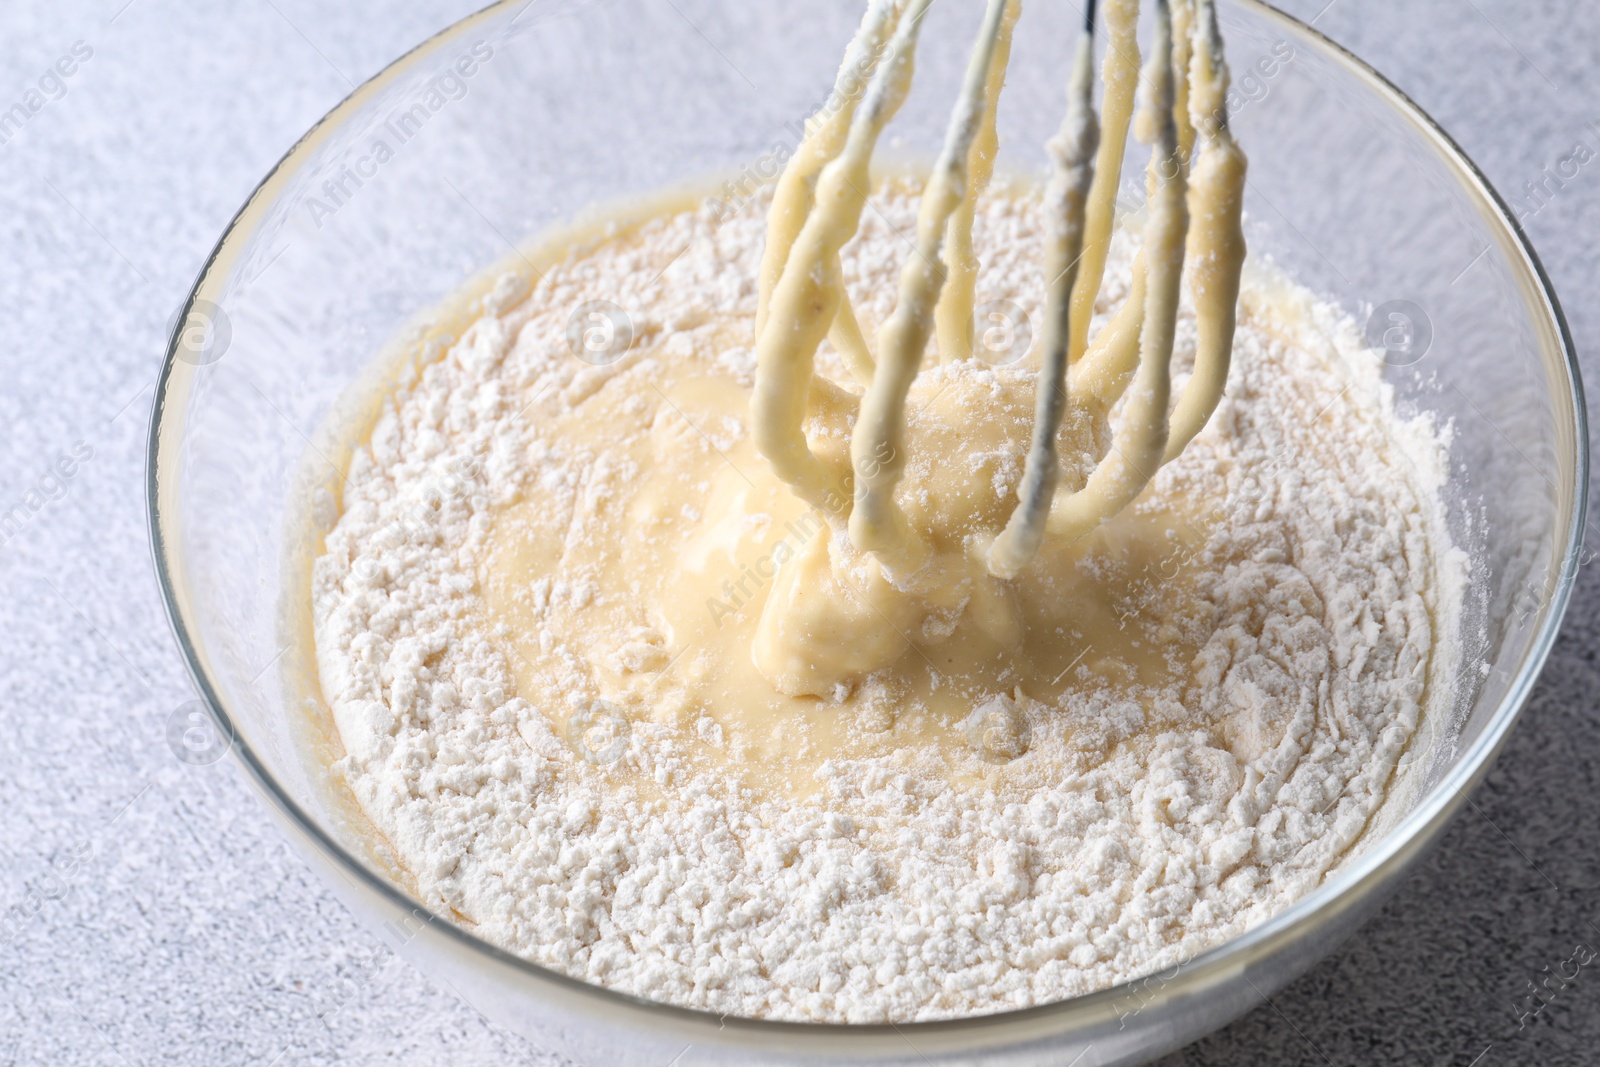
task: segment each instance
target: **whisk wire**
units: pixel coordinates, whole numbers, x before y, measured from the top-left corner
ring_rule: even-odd
[[[1088,0],[1070,74],[1065,115],[1051,146],[1052,168],[1044,195],[1051,229],[1046,236],[1044,329],[1033,428],[1016,505],[986,554],[990,573],[1013,578],[1029,564],[1047,536],[1074,541],[1128,505],[1204,426],[1221,400],[1230,358],[1244,245],[1241,224],[1245,161],[1229,130],[1225,103],[1227,78],[1213,0],[1156,0],[1152,50],[1141,66],[1137,32],[1138,0],[1105,0],[1102,118],[1094,112],[1093,79],[1097,2]],[[905,467],[906,399],[936,329],[941,360],[970,358],[977,261],[971,248],[976,201],[990,179],[997,147],[997,107],[1021,0],[989,0],[937,161],[923,190],[913,251],[902,264],[896,303],[870,349],[843,286],[840,251],[860,227],[875,143],[910,91],[918,33],[932,0],[872,0],[841,68],[835,92],[846,89],[849,70],[880,54],[857,108],[853,98],[814,120],[775,190],[760,278],[756,387],[752,405],[757,445],[800,498],[847,522],[852,546],[874,555],[891,576],[916,573],[928,551],[893,497]],[[1149,209],[1127,300],[1091,344],[1089,327],[1106,267],[1122,164],[1131,128],[1152,147],[1146,174]],[[814,373],[815,354],[828,337],[864,386],[851,441],[850,473],[819,460],[805,439],[804,424],[813,391],[849,396]],[[1077,491],[1058,499],[1059,434],[1069,408],[1100,420],[1121,400],[1124,410],[1111,446]],[[1176,321],[1187,261],[1198,339],[1193,373],[1169,416]]]

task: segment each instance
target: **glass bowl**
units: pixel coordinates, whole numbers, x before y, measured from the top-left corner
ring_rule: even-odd
[[[652,0],[633,4],[505,0],[437,35],[356,90],[287,153],[230,225],[196,283],[165,357],[150,434],[148,489],[154,555],[173,627],[218,733],[196,751],[231,745],[335,891],[424,973],[448,983],[499,1024],[582,1061],[622,1065],[745,1063],[1125,1064],[1159,1055],[1238,1016],[1312,965],[1375,909],[1434,840],[1486,770],[1520,711],[1555,636],[1577,566],[1588,478],[1584,405],[1570,338],[1546,276],[1509,210],[1450,138],[1381,76],[1307,27],[1258,2],[1223,2],[1220,14],[1234,71],[1233,120],[1250,159],[1249,242],[1366,324],[1405,410],[1429,409],[1453,424],[1449,493],[1453,533],[1473,559],[1465,636],[1470,652],[1454,692],[1455,718],[1428,726],[1411,800],[1318,888],[1269,921],[1171,970],[1053,1005],[946,1022],[876,1026],[769,1023],[667,1007],[579,982],[515,958],[417,904],[324,768],[340,751],[322,712],[303,636],[308,611],[309,528],[327,522],[344,460],[371,415],[371,394],[393,367],[379,351],[428,354],[461,327],[444,298],[515,260],[516,247],[624,198],[726,178],[760,182],[826,91],[861,4],[749,5],[733,0]],[[1002,110],[1002,169],[1037,172],[1061,111],[1063,64],[1076,15],[1065,6],[1027,13]],[[937,144],[978,14],[971,5],[934,5],[912,95],[886,147],[913,157]]]

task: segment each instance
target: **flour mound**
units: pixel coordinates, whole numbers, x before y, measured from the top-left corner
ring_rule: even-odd
[[[1431,421],[1399,417],[1377,356],[1363,348],[1350,321],[1257,264],[1247,273],[1228,397],[1187,452],[1160,472],[1146,500],[1202,501],[1210,522],[1181,565],[1192,593],[1173,609],[1158,582],[1130,602],[1198,650],[1178,681],[1155,687],[1087,680],[1053,705],[1025,699],[1001,710],[1027,720],[1027,748],[1000,772],[953,782],[909,752],[823,763],[812,795],[793,799],[754,791],[683,759],[686,731],[715,731],[712,721],[610,723],[593,696],[591,657],[603,653],[640,672],[666,669],[659,638],[644,633],[605,650],[562,647],[555,630],[539,637],[564,668],[545,691],[519,694],[504,640],[485,621],[476,577],[496,510],[520,500],[542,500],[556,528],[581,537],[582,515],[627,491],[633,472],[604,454],[548,435],[541,424],[626,380],[661,381],[697,357],[748,384],[754,356],[738,344],[707,351],[703,332],[753,319],[763,203],[723,220],[695,210],[652,219],[625,250],[576,249],[523,297],[509,281],[485,300],[481,319],[398,390],[350,466],[340,515],[313,570],[315,641],[323,691],[349,755],[335,766],[426,902],[507,950],[576,978],[678,1005],[743,1016],[858,1023],[939,1019],[1044,1004],[1170,967],[1265,920],[1317,885],[1355,846],[1392,789],[1395,768],[1423,716],[1444,716],[1456,665],[1463,555],[1450,546],[1441,499],[1446,443]],[[1027,195],[994,198],[979,212],[974,242],[986,265],[978,300],[1011,300],[1038,321],[1040,205]],[[881,190],[843,266],[866,333],[888,314],[917,205],[909,189]],[[567,336],[571,309],[591,300],[629,308],[635,344],[605,366],[576,359]],[[529,587],[539,612],[577,611],[596,594],[581,583],[545,580]],[[1101,315],[1126,297],[1131,249],[1118,239]],[[1193,316],[1181,319],[1176,365],[1193,358]],[[585,733],[555,728],[577,710]],[[821,368],[843,381],[845,371],[825,352]]]

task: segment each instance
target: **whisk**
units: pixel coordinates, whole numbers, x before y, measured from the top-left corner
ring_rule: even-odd
[[[1044,194],[1048,222],[1043,267],[1047,288],[1033,432],[1015,507],[987,549],[986,566],[995,577],[1014,578],[1032,561],[1046,537],[1076,540],[1135,500],[1162,464],[1175,458],[1204,426],[1219,403],[1227,379],[1244,247],[1241,218],[1246,162],[1229,129],[1225,100],[1228,78],[1212,0],[1155,0],[1153,45],[1140,71],[1137,0],[1105,0],[1104,135],[1093,104],[1095,4],[1089,0],[1068,81],[1065,118],[1049,147],[1052,163]],[[977,269],[971,240],[976,200],[990,180],[997,143],[996,110],[1022,0],[989,0],[942,146],[922,192],[913,253],[903,263],[896,306],[877,334],[876,353],[867,343],[843,286],[840,252],[857,231],[868,194],[874,145],[910,91],[917,39],[931,0],[873,0],[847,51],[835,90],[842,104],[814,120],[775,188],[760,276],[753,420],[756,445],[799,498],[848,522],[850,541],[895,574],[916,572],[928,551],[893,497],[905,466],[906,403],[932,334],[943,361],[971,358]],[[1089,324],[1103,279],[1129,127],[1150,147],[1147,214],[1128,299],[1091,342]],[[812,453],[803,430],[814,389],[832,386],[815,373],[815,356],[827,337],[865,388],[851,442],[852,473],[839,472]],[[1059,496],[1058,431],[1071,404],[1103,416],[1120,398],[1126,401],[1112,444],[1079,490]],[[1193,374],[1171,412],[1171,363],[1180,291],[1186,261],[1198,335]],[[848,81],[880,55],[857,101]]]

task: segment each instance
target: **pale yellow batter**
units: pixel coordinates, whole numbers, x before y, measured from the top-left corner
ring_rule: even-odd
[[[1003,523],[1013,501],[1002,475],[1027,452],[1033,412],[1032,371],[966,362],[921,375],[911,392],[906,437],[911,458],[900,490],[909,523],[935,552],[918,597],[894,590],[872,558],[855,553],[824,512],[798,501],[761,458],[748,427],[748,390],[714,359],[718,347],[739,341],[732,331],[676,358],[672,380],[657,387],[647,366],[619,374],[545,433],[627,474],[627,498],[597,501],[578,526],[537,498],[518,503],[497,515],[478,579],[491,626],[501,624],[520,692],[541,707],[559,709],[571,666],[545,648],[586,649],[585,671],[624,717],[653,719],[679,727],[699,761],[746,782],[805,797],[818,789],[814,772],[825,760],[858,758],[910,747],[969,770],[972,747],[1001,756],[1012,742],[1003,736],[975,737],[966,720],[991,697],[1053,702],[1065,691],[1094,681],[1160,686],[1185,674],[1196,650],[1178,637],[1185,621],[1139,610],[1159,584],[1163,603],[1177,603],[1177,562],[1198,549],[1210,533],[1209,520],[1173,499],[1123,513],[1075,544],[1049,542],[1024,583],[997,579],[962,545]],[[845,396],[819,395],[808,442],[823,463],[843,462],[849,441]],[[580,590],[576,610],[545,611],[556,583]],[[1104,418],[1095,426],[1067,426],[1063,442],[1106,437]],[[1068,484],[1080,483],[1091,454],[1068,452]]]

